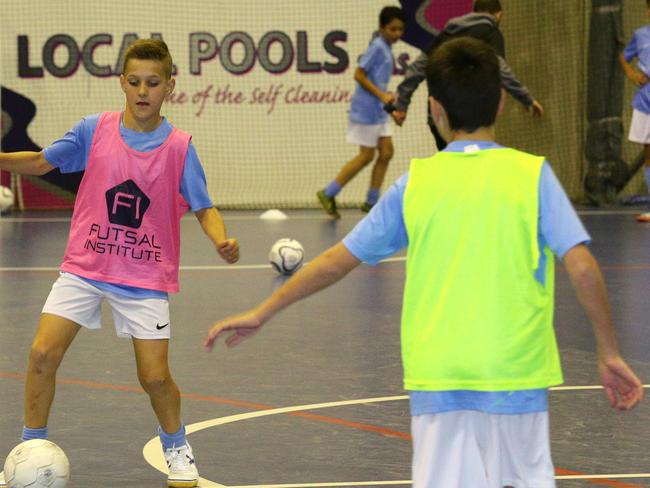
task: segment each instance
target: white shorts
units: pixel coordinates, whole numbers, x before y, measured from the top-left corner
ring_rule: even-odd
[[[88,329],[101,329],[101,302],[106,299],[111,308],[116,331],[119,337],[131,337],[141,339],[170,339],[170,327],[169,302],[165,299],[146,298],[142,299],[133,298],[101,290],[71,273],[61,273],[59,277],[55,282],[43,308],[42,313],[56,315],[70,320]]]
[[[631,122],[628,139],[633,142],[644,144],[650,144],[650,114],[645,113],[635,109],[634,108]]]
[[[372,148],[376,148],[378,144],[379,139],[383,137],[391,137],[393,133],[391,122],[387,121],[381,124],[372,125],[349,122],[346,142],[360,146]]]
[[[513,415],[498,415],[467,410],[412,416],[413,454],[413,487],[418,488],[502,488],[509,485],[518,488],[555,488],[554,470],[550,453],[548,412]]]

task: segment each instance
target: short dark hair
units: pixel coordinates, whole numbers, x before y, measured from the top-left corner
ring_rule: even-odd
[[[167,45],[164,41],[157,39],[138,39],[130,44],[126,51],[124,61],[122,72],[125,73],[128,61],[131,59],[148,60],[156,60],[162,63],[164,73],[167,79],[171,78],[173,69],[173,65],[172,58]]]
[[[447,41],[433,51],[429,58],[427,69],[427,81],[430,94],[445,108],[451,130],[462,130],[472,133],[480,127],[488,127],[495,123],[501,95],[501,82],[499,62],[494,50],[484,42],[470,37],[461,37]]]
[[[500,1],[501,0],[475,0],[473,7],[474,12],[495,14],[502,11],[502,7]]]
[[[392,20],[396,19],[400,20],[404,23],[404,16],[402,11],[399,7],[393,6],[387,6],[382,9],[379,15],[379,26],[383,27],[389,24]]]

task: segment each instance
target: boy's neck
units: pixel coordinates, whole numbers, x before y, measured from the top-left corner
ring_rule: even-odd
[[[380,31],[379,36],[385,43],[387,43],[390,47],[392,44],[388,38],[383,34]]]
[[[138,132],[151,132],[158,128],[161,124],[164,118],[159,114],[155,117],[142,121],[135,118],[128,109],[123,112],[122,120],[123,126],[127,129]]]
[[[454,131],[451,138],[449,142],[460,141],[481,141],[494,142],[496,138],[495,130],[495,126],[493,125],[489,127],[481,127],[473,132],[467,132],[462,130]]]

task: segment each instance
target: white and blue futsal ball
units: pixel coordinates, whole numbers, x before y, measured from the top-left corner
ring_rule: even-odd
[[[269,260],[273,268],[279,273],[286,275],[293,274],[296,270],[300,268],[303,263],[304,257],[304,250],[300,242],[290,238],[282,238],[275,242],[271,248],[269,254]]]
[[[44,439],[33,439],[21,443],[12,450],[6,459],[4,466],[4,472],[7,488],[65,488],[70,478],[69,462],[67,456],[61,448],[52,442]]]
[[[10,188],[4,186],[0,186],[0,212],[6,211],[13,206],[14,200],[14,194]]]

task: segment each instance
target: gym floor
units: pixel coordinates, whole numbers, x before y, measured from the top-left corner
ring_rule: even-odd
[[[231,350],[221,344],[210,354],[201,346],[206,332],[215,320],[255,305],[284,281],[269,266],[266,253],[276,239],[289,236],[303,243],[307,261],[342,238],[362,216],[359,211],[347,210],[338,222],[317,211],[288,212],[289,220],[261,221],[258,212],[223,212],[230,235],[240,240],[242,258],[232,267],[220,260],[192,215],[182,221],[181,292],[170,299],[172,316],[171,369],[183,395],[183,414],[204,487],[317,487],[408,486],[410,482],[409,406],[402,388],[399,348],[399,325],[404,269],[403,255],[374,267],[363,265],[338,284],[299,303],[278,315],[254,338]],[[104,329],[80,332],[59,369],[57,392],[49,423],[50,438],[65,450],[72,464],[71,488],[166,487],[157,435],[157,422],[138,383],[130,341],[116,338],[109,310],[104,310]],[[650,487],[650,398],[631,413],[611,411],[599,386],[592,335],[561,266],[557,266],[556,321],[566,383],[551,393],[552,450],[560,488],[605,486],[624,488]],[[21,213],[0,217],[0,452],[3,458],[18,442],[22,425],[22,399],[27,355],[42,305],[57,275],[69,228],[69,213]],[[633,209],[585,211],[580,214],[593,239],[591,246],[605,273],[623,355],[647,384],[650,377],[650,335],[647,330],[650,313],[650,225],[636,224]]]

